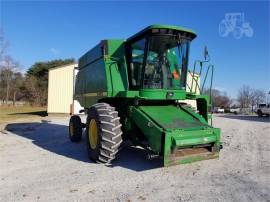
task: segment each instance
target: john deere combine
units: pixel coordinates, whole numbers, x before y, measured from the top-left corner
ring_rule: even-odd
[[[208,112],[211,108],[211,100],[209,95],[198,94],[197,87],[201,90],[206,81],[198,78],[206,61],[196,61],[193,72],[188,71],[188,63],[190,43],[197,36],[194,32],[177,26],[153,25],[148,27],[126,40],[103,40],[79,59],[79,71],[76,78],[75,91],[75,97],[84,108],[87,119],[86,123],[82,123],[79,116],[71,116],[69,127],[69,136],[72,142],[80,141],[82,136],[82,128],[86,128],[87,151],[92,160],[103,163],[110,163],[117,155],[122,142],[130,139],[135,145],[139,145],[146,149],[152,156],[162,157],[164,166],[186,163],[207,159],[217,158],[220,150],[220,130],[209,125],[211,117]],[[195,111],[183,102],[186,100],[192,100],[196,101],[197,106]],[[207,65],[207,73],[213,73],[213,65]],[[192,78],[191,85],[187,85],[187,77],[189,73]],[[199,72],[195,71],[196,63],[200,66]],[[200,87],[199,81],[204,82]]]

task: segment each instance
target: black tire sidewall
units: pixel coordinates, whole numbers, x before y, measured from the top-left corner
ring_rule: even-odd
[[[100,148],[101,142],[100,144],[101,136],[101,131],[99,118],[98,113],[96,109],[97,108],[91,107],[88,113],[86,128],[86,140],[87,150],[89,158],[95,161],[97,161],[99,157],[100,153]],[[97,145],[95,149],[92,149],[90,145],[89,136],[89,128],[90,122],[93,118],[96,122],[98,131],[98,136]]]
[[[69,137],[72,142],[77,142],[81,140],[82,136],[82,125],[80,117],[76,115],[72,115],[74,116],[71,116],[69,124]],[[70,126],[71,122],[73,125],[74,134],[72,136],[70,130]]]

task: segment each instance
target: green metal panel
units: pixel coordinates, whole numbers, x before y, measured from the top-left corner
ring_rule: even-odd
[[[83,70],[82,68],[82,72],[85,76],[85,93],[98,92],[106,92],[107,88],[106,81],[104,65],[104,60],[102,59],[100,59],[90,65],[86,66]]]
[[[101,41],[99,44],[98,44],[93,48],[83,55],[79,60],[79,69],[83,68],[87,65],[100,58],[103,56],[102,51],[102,45],[103,45]]]
[[[158,89],[143,89],[139,91],[139,97],[147,99],[160,100],[172,99],[175,100],[182,100],[186,98],[186,94],[185,90],[176,90]],[[169,92],[172,96],[167,97]]]
[[[201,122],[205,124],[208,124],[207,119],[206,119],[201,115],[197,113],[194,112],[190,107],[186,106],[181,106],[184,110],[191,114],[192,114],[193,117],[195,117]]]
[[[119,91],[116,96],[118,97],[131,98],[139,97],[139,91]]]
[[[164,161],[164,165],[167,166],[178,164],[190,163],[196,161],[217,158],[219,157],[220,143],[220,129],[210,127],[203,130],[181,131],[174,131],[166,133],[165,137],[164,152],[163,157]],[[209,144],[210,142],[213,146],[212,151],[208,151],[204,148],[198,148],[204,151],[202,152],[195,153],[188,155],[183,155],[186,148],[190,148],[196,151],[193,147],[195,146]],[[182,152],[181,155],[177,155],[177,151],[178,153]]]
[[[188,112],[180,108],[175,106],[170,105],[168,106],[141,106],[140,109],[147,114],[157,123],[163,128],[167,131],[178,130],[184,129],[186,130],[199,129],[208,127],[208,125],[207,124],[200,121],[191,114]]]
[[[97,46],[89,51],[83,56],[79,60],[79,72],[77,76],[75,88],[75,97],[80,103],[83,107],[88,107],[95,103],[100,99],[106,97],[112,97],[116,96],[121,92],[127,92],[128,88],[128,84],[127,71],[125,59],[124,40],[105,40],[100,42]]]
[[[211,105],[209,96],[205,94],[200,95],[190,94],[192,93],[187,93],[186,95],[186,99],[196,100],[197,104],[197,110],[199,110],[199,112],[203,118],[207,121],[209,121],[211,118],[212,117],[208,115],[208,112],[212,110],[211,109],[212,105]]]
[[[111,55],[111,56],[116,58],[120,58],[124,57],[125,53],[124,46],[123,46],[125,41],[122,39],[109,39],[107,40],[106,41],[107,48],[106,53],[106,55]]]
[[[217,141],[218,137],[215,133],[215,132],[212,128],[208,128],[208,129],[201,130],[185,131],[178,132],[172,133],[175,135],[172,135],[172,140],[173,146],[181,147],[186,146],[196,145],[201,144],[205,144],[215,142]]]
[[[148,141],[150,146],[153,151],[158,153],[161,152],[162,146],[162,136],[163,132],[162,128],[157,125],[156,123],[151,120],[151,118],[138,108],[131,106],[129,109],[129,115],[131,118],[135,123],[143,132]]]
[[[135,107],[133,106],[129,108],[129,116],[132,121],[139,127],[148,141],[150,146],[153,151],[158,153],[162,151],[164,146],[164,164],[169,164],[172,152],[178,148],[188,147],[196,145],[201,145],[210,143],[215,145],[219,151],[220,139],[220,130],[216,128],[213,128],[205,123],[207,122],[202,122],[195,118],[188,112],[184,110],[174,106],[143,106]],[[161,145],[163,136],[165,139],[164,145]],[[185,161],[190,161],[186,159]]]
[[[119,92],[128,90],[128,82],[127,69],[125,60],[125,56],[124,41],[122,40],[107,40],[107,52],[105,56],[106,71],[107,79],[108,93],[108,97],[112,97],[116,96]]]
[[[76,85],[75,86],[75,98],[79,100],[80,104],[85,107],[88,107],[95,103],[101,98],[106,96],[107,94],[107,87],[106,76],[104,67],[105,67],[103,58],[102,58],[95,60],[91,63],[86,65],[78,72]]]

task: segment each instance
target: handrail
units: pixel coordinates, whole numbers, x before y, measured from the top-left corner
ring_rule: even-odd
[[[191,92],[193,88],[193,82],[196,68],[196,64],[199,62],[202,62],[198,60],[195,60],[193,67],[192,79],[191,88]],[[196,88],[194,89],[196,90]],[[196,92],[197,91],[195,91],[195,92]]]
[[[187,72],[191,75],[192,79],[192,83],[190,88],[189,84],[188,86],[190,90],[190,93],[195,93],[196,93],[197,89],[199,90],[199,93],[201,93],[199,86],[198,79],[199,79],[199,75],[198,77],[192,76],[195,75],[190,72]],[[193,79],[195,81],[196,87],[194,91],[194,92],[193,91]]]
[[[203,61],[197,60],[194,62],[193,71],[193,73],[189,72],[191,75],[192,80],[191,85],[191,87],[188,86],[190,90],[191,93],[196,93],[198,89],[201,94],[204,90],[207,79],[209,74],[211,75],[210,78],[209,96],[210,100],[209,100],[211,105],[212,103],[212,87],[213,81],[214,67],[215,66],[208,62],[210,61],[208,60]],[[202,83],[202,86],[199,85],[198,81],[202,74],[202,70],[203,70],[205,62],[206,63],[208,63],[207,69]],[[199,72],[195,77],[195,72],[197,68],[196,68],[199,63]],[[193,85],[195,81],[195,90],[193,90]]]

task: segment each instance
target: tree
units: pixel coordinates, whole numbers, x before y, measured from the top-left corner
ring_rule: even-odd
[[[6,50],[8,46],[8,42],[6,41],[4,37],[3,31],[0,27],[0,97],[2,101],[8,103],[8,102],[10,98],[10,92],[13,91],[13,103],[15,106],[16,96],[15,89],[17,88],[16,84],[18,84],[18,79],[19,74],[15,72],[17,67],[18,69],[19,65],[12,57],[5,54]]]
[[[0,27],[0,62],[1,62],[5,52],[8,46],[8,43],[5,39],[4,34],[2,29]]]
[[[265,99],[266,99],[266,95],[264,91],[257,89],[252,89],[251,91],[250,104],[251,102],[252,112],[254,111],[254,106],[255,106],[261,103],[264,103]]]
[[[246,85],[245,85],[241,87],[238,92],[238,96],[237,99],[239,103],[241,108],[250,108],[251,106],[252,113],[254,110],[254,106],[255,106],[261,103],[264,103],[266,98],[266,93],[263,91],[258,89],[254,89]]]
[[[12,96],[13,106],[15,106],[15,104],[19,97],[20,100],[23,96],[24,98],[23,90],[24,78],[22,74],[23,73],[18,72],[14,72],[12,77],[11,88],[11,92]]]
[[[43,62],[36,62],[32,67],[28,69],[26,76],[25,84],[26,90],[27,88],[28,95],[27,97],[30,102],[37,105],[45,105],[47,104],[47,100],[48,76],[48,70],[52,68],[65,65],[75,63],[74,59],[58,59],[60,60],[55,60]]]
[[[232,102],[232,101],[229,96],[227,96],[226,92],[222,92],[216,89],[212,89],[212,103],[213,107],[221,107],[226,109],[229,108]],[[209,94],[209,90],[206,90],[205,93],[208,94]]]
[[[4,56],[3,60],[1,62],[1,89],[4,93],[5,91],[5,98],[2,98],[6,103],[7,104],[10,98],[11,85],[12,81],[12,80],[14,73],[19,66],[20,65],[16,62],[15,62],[13,58],[9,56]]]
[[[239,89],[237,99],[239,103],[241,108],[249,108],[251,104],[252,90],[249,86],[245,85],[243,86]]]
[[[61,59],[49,61],[43,62],[36,62],[32,67],[28,69],[27,74],[27,76],[32,75],[30,76],[34,76],[38,78],[42,78],[47,79],[48,74],[48,70],[52,68],[61,66],[74,63],[76,61],[72,58],[68,58],[70,59],[65,59],[63,60]]]
[[[31,103],[36,105],[40,105],[42,106],[46,105],[46,102],[47,90],[44,84],[43,85],[44,80],[40,80],[36,77],[32,76],[28,76],[25,80],[24,85],[26,89],[26,99]]]

